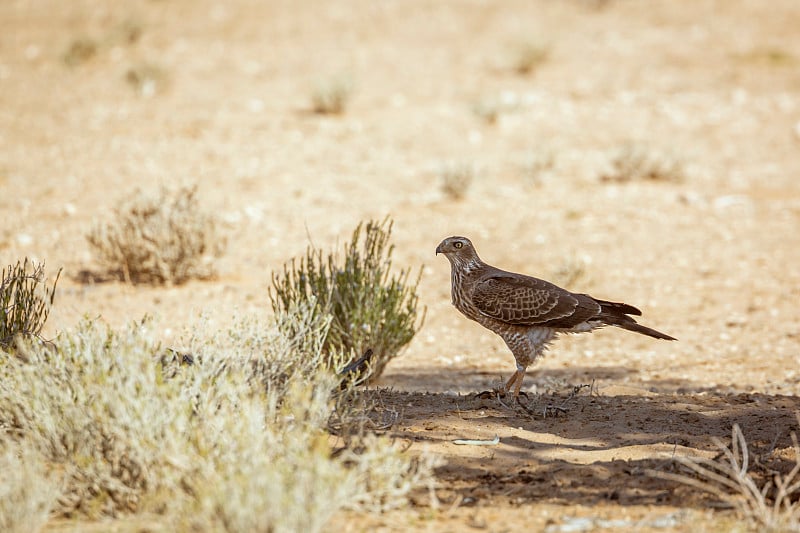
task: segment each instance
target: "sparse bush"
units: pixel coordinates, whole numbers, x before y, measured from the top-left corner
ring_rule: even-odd
[[[515,47],[513,58],[512,67],[515,72],[520,75],[527,75],[534,71],[548,59],[550,51],[548,46],[535,42],[528,41],[519,44]]]
[[[322,114],[340,114],[344,112],[352,95],[352,83],[346,76],[337,76],[317,81],[314,86],[311,94],[312,108],[315,113]]]
[[[153,63],[138,63],[128,69],[125,75],[125,80],[140,96],[147,97],[151,97],[159,92],[163,91],[167,84],[168,79],[167,72],[161,67]]]
[[[501,103],[497,99],[489,98],[482,98],[473,104],[472,109],[474,114],[488,124],[495,124],[500,116],[502,111]]]
[[[37,450],[29,446],[19,445],[11,441],[4,441],[0,434],[0,470],[3,474],[0,480],[0,531],[8,533],[33,533],[39,531],[46,522],[59,494],[58,482],[53,474],[48,474],[45,462]]]
[[[83,37],[74,40],[70,43],[66,51],[63,53],[62,58],[65,64],[70,67],[76,67],[89,61],[97,55],[100,45],[93,39],[87,37]]]
[[[476,165],[470,162],[449,162],[442,165],[440,169],[440,187],[442,192],[449,198],[455,200],[463,199],[476,177],[478,173]]]
[[[791,433],[795,458],[794,467],[784,475],[772,472],[773,478],[759,488],[755,480],[749,472],[749,453],[747,443],[738,424],[733,425],[730,447],[715,437],[714,442],[722,452],[721,457],[710,459],[699,457],[674,456],[676,461],[697,475],[666,472],[652,470],[647,473],[653,476],[677,482],[707,492],[738,511],[742,517],[756,530],[769,532],[800,531],[800,502],[797,498],[800,494],[800,446],[794,432]]]
[[[316,314],[330,318],[331,324],[323,345],[326,365],[340,371],[335,359],[343,354],[349,357],[357,357],[371,349],[375,355],[365,369],[357,369],[352,377],[357,381],[379,376],[388,362],[411,340],[421,325],[422,319],[418,320],[418,298],[416,291],[419,279],[409,281],[410,270],[402,270],[396,274],[391,274],[391,258],[393,246],[389,244],[392,224],[388,218],[381,222],[371,221],[357,226],[342,258],[335,253],[324,256],[322,251],[309,246],[304,257],[286,264],[282,273],[273,275],[269,298],[273,310],[279,315],[296,306],[312,306]]]
[[[149,195],[139,191],[120,202],[114,210],[114,217],[110,222],[96,223],[87,236],[88,241],[102,264],[114,275],[128,282],[135,283],[180,284],[191,278],[208,278],[214,276],[213,259],[221,255],[225,247],[225,241],[221,234],[216,218],[200,208],[196,194],[197,186],[184,186],[176,190],[162,189],[158,195]]]
[[[325,318],[301,307],[266,324],[253,319],[240,321],[228,332],[209,336],[202,324],[185,342],[192,357],[180,367],[166,370],[164,352],[153,336],[149,321],[133,324],[120,332],[86,321],[74,331],[62,333],[50,350],[36,344],[25,345],[25,357],[11,359],[0,366],[0,446],[11,441],[40,452],[53,469],[64,473],[64,487],[54,509],[57,516],[99,518],[131,513],[157,515],[165,530],[198,531],[320,531],[332,514],[343,507],[365,510],[384,509],[403,504],[412,485],[425,482],[431,475],[430,461],[413,461],[385,439],[373,439],[358,453],[350,449],[334,458],[331,453],[326,425],[331,413],[331,394],[338,380],[319,363],[327,325]],[[4,491],[10,482],[5,473],[0,480]]]
[[[57,274],[52,286],[48,287],[46,283],[44,271],[44,264],[35,264],[26,258],[21,264],[18,260],[15,266],[10,265],[2,271],[2,278],[0,282],[0,348],[8,348],[18,337],[29,338],[38,338],[47,320],[55,295],[56,286],[61,270]]]
[[[645,146],[629,142],[616,151],[611,160],[611,170],[601,174],[600,179],[604,181],[615,182],[627,182],[644,180],[680,182],[686,178],[686,171],[682,162],[677,158],[669,154],[650,149]]]

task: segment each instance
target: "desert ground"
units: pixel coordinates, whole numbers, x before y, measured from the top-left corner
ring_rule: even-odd
[[[204,313],[211,327],[222,327],[237,313],[266,313],[271,274],[309,245],[336,250],[361,220],[393,218],[394,267],[421,269],[420,302],[428,309],[423,328],[375,384],[385,408],[400,415],[390,435],[443,457],[432,492],[421,491],[413,507],[379,516],[340,514],[333,522],[343,530],[725,531],[742,526],[741,518],[700,490],[652,477],[647,470],[675,471],[673,455],[717,456],[715,437],[729,443],[733,424],[739,424],[751,450],[753,475],[760,482],[793,466],[792,443],[800,403],[800,4],[793,0],[656,0],[260,1],[152,0],[128,2],[6,0],[0,4],[0,254],[3,266],[26,256],[63,271],[46,333],[52,336],[88,315],[117,326],[152,314],[166,343],[179,342],[181,331]],[[612,328],[559,340],[525,379],[532,415],[471,394],[495,386],[515,369],[501,339],[464,318],[450,305],[449,264],[433,253],[441,238],[468,235],[486,261],[507,270],[528,273],[604,299],[624,301],[643,309],[642,323],[675,336],[679,342],[663,342]],[[203,205],[218,215],[229,242],[214,279],[167,287],[96,281],[80,273],[98,269],[85,235],[96,220],[108,219],[116,202],[135,191],[183,183],[196,183]],[[336,80],[347,85],[346,108],[339,114],[315,114],[310,100],[315,86]],[[614,158],[630,145],[670,173],[613,177]],[[523,49],[542,53],[529,72],[519,72]],[[454,194],[444,183],[454,167],[467,176]],[[492,440],[496,446],[457,445],[455,439]],[[543,414],[546,405],[563,406],[564,412]]]

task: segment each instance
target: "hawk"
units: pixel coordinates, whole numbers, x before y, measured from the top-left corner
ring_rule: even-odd
[[[505,271],[482,262],[469,238],[454,236],[443,240],[436,248],[436,254],[443,253],[451,263],[451,291],[452,303],[461,313],[497,334],[504,340],[516,360],[516,371],[498,392],[501,397],[513,390],[513,397],[518,399],[526,370],[546,349],[559,333],[576,333],[587,332],[606,326],[614,326],[659,339],[677,340],[670,336],[637,323],[630,315],[641,316],[641,310],[627,304],[596,299],[586,294],[572,293],[549,282],[525,275]]]

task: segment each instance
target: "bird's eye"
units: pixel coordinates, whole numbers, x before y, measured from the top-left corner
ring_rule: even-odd
[[[459,249],[461,249],[463,245],[463,243],[459,241],[458,241],[454,243],[454,248]]]

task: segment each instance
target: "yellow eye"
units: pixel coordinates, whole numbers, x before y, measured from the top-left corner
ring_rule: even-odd
[[[463,245],[463,243],[459,241],[458,241],[454,243],[454,248],[459,249],[461,249]]]

